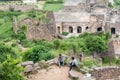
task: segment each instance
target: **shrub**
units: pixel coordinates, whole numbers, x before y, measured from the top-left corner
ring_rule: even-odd
[[[62,35],[66,36],[70,33],[67,32],[62,32]]]
[[[108,5],[108,7],[113,8],[113,6],[110,2]]]
[[[116,5],[120,5],[120,0],[114,0]]]
[[[95,61],[89,57],[87,57],[83,62],[86,67],[90,68],[94,65],[98,66],[98,62]]]
[[[21,74],[20,74],[22,70],[22,67],[16,65],[19,63],[19,60],[14,59],[9,56],[8,56],[7,60],[6,60],[1,64],[0,65],[0,80],[25,80]]]
[[[11,43],[13,44],[10,46],[15,47],[18,45],[16,43]]]
[[[23,60],[31,60],[35,62],[42,60],[48,60],[53,58],[54,56],[51,52],[50,54],[50,49],[51,48],[40,45],[38,45],[29,50],[25,52],[23,56]]]
[[[6,60],[7,59],[7,55],[8,53],[11,57],[16,58],[17,55],[15,53],[12,49],[12,48],[5,45],[1,43],[0,46],[0,62],[2,62]]]
[[[55,49],[58,49],[60,45],[60,41],[58,40],[56,40],[52,43],[54,43]]]

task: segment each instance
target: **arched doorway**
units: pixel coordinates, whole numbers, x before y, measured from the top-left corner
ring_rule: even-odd
[[[98,33],[100,31],[102,31],[102,27],[98,27],[97,29]]]
[[[87,26],[86,29],[87,30],[90,28]]]
[[[73,33],[73,27],[71,25],[69,28],[69,32],[72,33]]]
[[[60,26],[58,26],[57,28],[59,35],[60,33]]]
[[[82,29],[79,25],[77,28],[77,33],[81,33],[82,31]]]
[[[115,34],[116,32],[115,28],[111,28],[111,34]]]

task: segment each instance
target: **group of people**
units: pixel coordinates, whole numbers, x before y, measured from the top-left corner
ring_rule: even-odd
[[[71,71],[73,67],[78,67],[78,63],[76,59],[74,58],[76,57],[71,57],[71,63],[70,61],[69,71]],[[65,61],[64,57],[60,54],[59,53],[58,61],[59,62],[57,62],[59,66],[64,65],[65,65]]]

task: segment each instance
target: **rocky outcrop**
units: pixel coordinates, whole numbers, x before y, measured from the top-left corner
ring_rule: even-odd
[[[21,65],[22,66],[24,67],[24,74],[27,74],[37,72],[37,70],[41,68],[42,67],[38,64],[40,63],[35,63],[32,61],[25,61],[27,62],[22,62]]]
[[[120,67],[112,66],[110,67],[102,67],[93,69],[91,73],[93,74],[91,75],[97,79],[95,80],[120,80]]]

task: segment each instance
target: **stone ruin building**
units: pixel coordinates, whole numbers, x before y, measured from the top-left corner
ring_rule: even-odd
[[[55,19],[56,25],[56,33],[60,34],[64,32],[68,32],[69,33],[67,37],[73,36],[77,36],[82,33],[87,32],[91,33],[96,32],[102,31],[104,32],[108,32],[113,36],[120,35],[120,10],[112,10],[108,7],[109,1],[110,0],[103,0],[105,1],[99,0],[65,0],[65,2],[63,8],[58,12],[54,12]],[[120,48],[120,44],[118,44],[120,41],[120,39],[115,40],[114,38],[110,43],[109,46],[109,51],[108,51],[110,58],[112,55],[112,57],[116,55],[120,55],[119,51],[118,51]]]
[[[58,12],[56,12],[54,13],[56,24],[56,31],[57,33],[68,32],[70,36],[71,35],[79,35],[80,33],[89,32],[95,32],[100,31],[109,32],[113,35],[117,34],[118,36],[120,33],[119,25],[120,23],[119,17],[120,19],[119,11],[113,11],[108,8],[108,5],[109,1],[107,0],[104,1],[106,2],[98,2],[101,0],[65,0],[65,2],[62,10]]]

